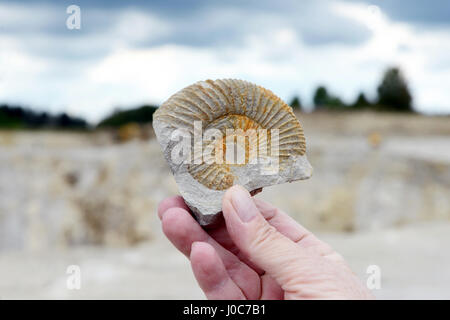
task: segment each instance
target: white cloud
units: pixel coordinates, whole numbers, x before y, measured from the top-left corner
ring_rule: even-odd
[[[126,42],[134,42],[149,41],[157,39],[169,34],[172,30],[171,26],[166,22],[154,15],[140,12],[135,9],[128,9],[118,14],[117,18],[118,22],[114,27],[111,33],[117,37],[124,40]]]
[[[445,52],[450,52],[450,30],[439,31],[435,30],[424,30],[419,32],[409,24],[391,21],[378,7],[375,11],[373,6],[352,3],[338,2],[334,6],[337,11],[351,18],[358,20],[367,24],[373,32],[373,37],[358,49],[358,60],[379,61],[382,66],[396,65],[401,67],[410,83],[415,99],[415,106],[419,111],[429,113],[450,113],[450,92],[446,89],[450,73],[450,60]],[[431,67],[438,63],[442,68],[438,69]]]

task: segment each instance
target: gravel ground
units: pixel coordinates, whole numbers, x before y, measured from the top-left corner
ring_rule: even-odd
[[[151,242],[130,248],[81,247],[75,249],[37,253],[13,252],[2,254],[0,262],[0,298],[5,299],[142,299],[205,299],[197,286],[187,259],[173,248],[160,232],[155,232],[157,237]],[[395,229],[347,234],[325,233],[318,235],[329,243],[346,258],[353,270],[363,282],[367,281],[367,268],[370,264],[379,266],[381,271],[381,289],[373,291],[377,298],[384,299],[450,299],[450,251],[446,248],[450,243],[450,223],[428,223]],[[79,265],[81,270],[81,290],[69,290],[66,283],[68,278],[66,272],[68,265]]]

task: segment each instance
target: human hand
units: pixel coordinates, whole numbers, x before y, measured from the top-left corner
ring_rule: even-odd
[[[190,259],[192,268],[199,285],[209,299],[373,299],[372,295],[349,268],[343,258],[328,245],[320,240],[290,217],[268,203],[252,198],[247,190],[239,186],[234,186],[225,193],[222,204],[223,214],[225,222],[220,226],[211,230],[203,230],[191,215],[181,196],[169,198],[161,202],[158,209],[158,214],[161,220],[164,233],[177,248]]]

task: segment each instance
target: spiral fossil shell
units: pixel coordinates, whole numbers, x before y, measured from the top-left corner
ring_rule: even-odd
[[[226,79],[200,81],[181,90],[170,97],[154,114],[153,123],[157,138],[163,149],[165,157],[171,168],[183,197],[202,225],[210,224],[215,222],[221,210],[221,200],[225,190],[235,184],[241,184],[250,191],[274,184],[310,178],[312,171],[311,167],[305,156],[306,146],[303,130],[291,108],[272,92],[262,87],[243,80]],[[210,163],[203,161],[195,161],[199,154],[189,154],[191,160],[180,164],[173,161],[173,151],[176,144],[173,138],[174,130],[180,130],[192,136],[196,135],[196,130],[200,130],[200,136],[212,129],[221,134],[214,141],[206,139],[200,141],[203,151],[212,143],[212,156],[225,160]],[[224,141],[235,141],[237,148],[241,147],[246,157],[239,163],[228,163],[226,157],[228,145]],[[261,164],[257,160],[266,159],[265,166],[276,159],[277,169],[276,174],[261,174]],[[261,150],[273,151],[276,144],[276,153],[272,154],[269,152],[261,155]],[[239,141],[239,136],[244,137]],[[199,127],[195,126],[196,121]]]

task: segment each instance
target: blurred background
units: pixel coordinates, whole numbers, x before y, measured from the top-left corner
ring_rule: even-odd
[[[450,298],[450,57],[450,2],[445,0],[427,1],[386,0],[244,1],[36,1],[0,1],[0,298],[53,299],[101,298],[202,299],[186,258],[177,252],[163,236],[156,213],[157,203],[167,196],[179,193],[150,126],[153,112],[169,95],[198,80],[224,78],[241,78],[266,87],[290,104],[304,127],[309,158],[315,173],[310,180],[265,188],[257,197],[274,203],[341,252],[364,283],[369,278],[368,266],[377,265],[381,273],[381,287],[373,291],[378,298]],[[69,265],[81,267],[81,289],[72,291],[67,285]]]

